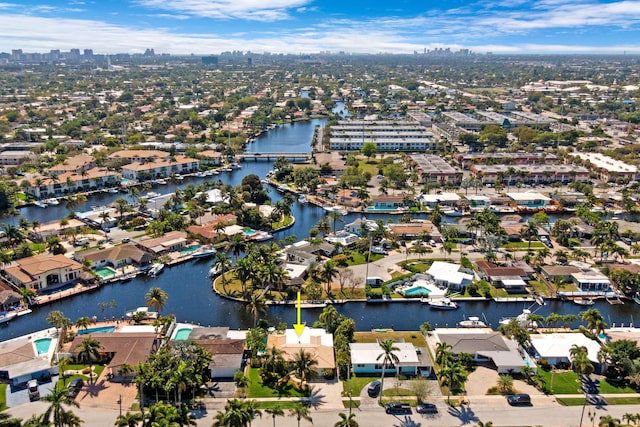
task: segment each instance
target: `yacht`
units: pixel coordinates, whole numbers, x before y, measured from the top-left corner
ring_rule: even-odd
[[[208,276],[212,278],[216,277],[221,274],[221,271],[219,267],[217,266],[215,266],[211,268],[208,273],[210,275]]]
[[[451,310],[459,308],[457,304],[449,299],[450,298],[441,298],[443,299],[433,300],[432,300],[427,303],[431,306],[429,307],[436,309]]]
[[[38,200],[34,202],[34,205],[39,207],[42,208],[46,208],[48,206],[46,202],[42,200]]]
[[[243,167],[240,164],[236,163],[232,163],[231,166],[232,169],[240,169]]]
[[[300,195],[298,198],[298,202],[301,203],[307,203],[308,200],[307,199],[304,195]]]
[[[59,200],[55,198],[51,198],[46,201],[48,205],[59,205]]]
[[[190,255],[194,258],[203,258],[215,255],[216,254],[216,250],[214,248],[210,247],[203,247],[198,249]]]
[[[269,233],[265,232],[260,232],[251,240],[256,241],[265,241],[269,240],[273,238],[273,235]]]
[[[530,309],[523,309],[522,313],[517,316],[513,318],[503,318],[498,322],[502,325],[508,325],[512,319],[516,319],[521,326],[534,329],[538,327],[537,321],[531,321],[529,318],[532,313]]]
[[[8,322],[17,316],[18,316],[18,313],[16,312],[7,312],[7,313],[0,315],[0,324],[3,324]]]
[[[156,183],[160,185],[165,185],[167,184],[166,180],[161,178],[162,179],[158,179],[157,178]]]
[[[107,191],[111,194],[117,194],[119,192],[117,188],[111,188]]]
[[[487,326],[486,322],[481,321],[479,317],[471,316],[466,319],[457,323],[459,327],[468,328],[486,328]]]
[[[452,210],[447,210],[443,212],[444,215],[450,217],[461,217],[465,215],[466,214],[462,211],[455,209],[450,209]]]
[[[632,298],[633,300],[636,304],[640,304],[640,294],[636,293]]]
[[[141,307],[139,307],[134,310],[126,312],[125,316],[130,319],[137,315],[139,314],[137,313],[143,313],[143,319],[156,319],[158,316],[158,312],[149,311],[149,308],[145,306]]]
[[[202,178],[206,176],[206,173],[201,171],[202,172],[198,172],[194,175],[197,176],[195,177]]]
[[[579,298],[573,299],[573,302],[578,305],[583,306],[589,306],[594,305],[594,303],[593,299],[589,298],[586,298],[582,297],[584,298]]]
[[[152,192],[148,192],[145,197],[148,199],[150,199],[161,196],[161,194],[156,192],[150,191]]]
[[[162,263],[155,263],[148,272],[148,276],[153,277],[155,277],[159,275],[163,270],[166,264]]]

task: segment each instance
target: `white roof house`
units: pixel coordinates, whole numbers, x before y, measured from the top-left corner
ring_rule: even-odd
[[[460,265],[441,261],[434,261],[430,268],[424,273],[432,278],[432,280],[441,286],[445,286],[456,289],[461,289],[472,282],[474,275],[461,271],[462,267]]]
[[[602,346],[597,342],[588,338],[583,333],[555,333],[553,334],[532,334],[530,337],[531,342],[538,356],[547,360],[552,364],[556,364],[560,362],[570,362],[570,351],[573,346],[585,346],[588,351],[588,356],[589,360],[595,363],[599,363],[598,354]]]
[[[379,343],[350,343],[351,359],[352,363],[357,364],[382,364],[383,362],[381,355],[383,351]],[[402,342],[394,342],[394,346],[399,349],[393,352],[398,358],[400,362],[396,365],[418,366],[420,362],[415,347],[412,343]]]

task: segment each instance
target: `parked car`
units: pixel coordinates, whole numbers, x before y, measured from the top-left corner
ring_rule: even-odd
[[[399,402],[391,402],[393,403],[386,404],[385,407],[385,412],[388,414],[410,414],[412,413],[410,405]]]
[[[511,405],[531,405],[531,402],[530,395],[526,394],[516,394],[514,395],[509,395],[507,398],[508,403]]]
[[[73,379],[72,379],[67,387],[68,391],[67,393],[67,397],[75,398],[77,396],[84,385],[84,380],[81,378],[75,378]]]
[[[368,395],[373,398],[377,397],[381,391],[381,384],[380,380],[375,380],[369,384],[367,391]]]
[[[421,414],[435,414],[439,411],[438,410],[436,405],[431,403],[421,403],[423,404],[418,404],[416,407],[416,412],[420,413]]]
[[[36,379],[32,379],[34,380],[30,380],[27,384],[28,393],[30,401],[34,401],[39,399],[40,397],[38,382]]]

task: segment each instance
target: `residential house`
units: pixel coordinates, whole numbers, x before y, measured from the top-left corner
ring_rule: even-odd
[[[482,211],[485,209],[490,208],[491,204],[491,200],[488,196],[482,195],[471,195],[466,197],[469,202],[469,206],[472,211]]]
[[[523,367],[528,366],[532,367],[535,372],[536,367],[535,363],[525,354],[520,352],[517,342],[506,338],[501,333],[486,329],[444,328],[446,329],[434,329],[433,335],[437,343],[444,343],[451,347],[449,351],[455,354],[467,353],[473,355],[473,360],[479,363],[488,363],[493,364],[499,374],[508,374],[519,373]]]
[[[145,266],[152,262],[152,256],[147,252],[140,249],[132,243],[128,243],[103,249],[100,249],[91,251],[79,252],[74,255],[75,259],[82,263],[85,259],[91,261],[92,267],[97,268],[108,266],[115,268],[121,268],[134,263],[138,266]]]
[[[479,267],[480,277],[487,280],[494,286],[499,288],[503,288],[508,292],[522,293],[526,291],[527,282],[530,278],[530,274],[521,267],[509,266],[498,266],[492,263],[485,261],[479,261],[475,264]]]
[[[122,176],[127,179],[140,182],[152,179],[161,178],[165,178],[173,174],[181,174],[193,172],[199,170],[199,161],[182,155],[178,155],[174,157],[156,159],[145,163],[139,162],[131,163],[122,167]]]
[[[610,291],[611,283],[608,277],[598,270],[593,269],[570,274],[573,281],[581,291],[588,292],[605,292]]]
[[[187,233],[179,231],[172,231],[160,237],[141,240],[134,242],[138,247],[152,255],[157,256],[167,254],[171,252],[175,252],[185,248],[188,241]]]
[[[363,237],[364,233],[363,232],[366,228],[367,232],[374,231],[378,229],[378,224],[376,221],[360,217],[355,220],[351,223],[344,225],[344,231],[357,235],[359,237]]]
[[[518,208],[535,209],[543,209],[549,206],[550,198],[540,193],[531,191],[519,193],[505,193],[513,202]]]
[[[296,354],[303,350],[311,355],[317,361],[316,370],[319,376],[326,369],[335,369],[336,365],[334,356],[333,335],[320,328],[315,328],[305,327],[299,337],[297,333],[294,329],[288,329],[283,333],[279,333],[269,334],[267,340],[267,348],[275,347],[283,352],[283,358],[288,362],[293,360]]]
[[[473,271],[464,268],[457,264],[439,261],[434,261],[425,274],[431,278],[438,286],[448,288],[455,291],[463,291],[466,286],[471,283],[474,277]]]
[[[9,340],[0,343],[0,378],[3,382],[7,382],[12,386],[25,385],[30,379],[48,380],[53,376],[58,374],[58,366],[52,364],[52,358],[58,346],[58,336],[55,327]],[[42,343],[48,341],[49,343],[47,350],[43,351]]]
[[[385,374],[389,374],[415,376],[419,373],[429,376],[433,367],[430,358],[426,349],[422,349],[416,348],[413,344],[402,341],[395,341],[394,345],[397,349],[392,352],[400,360],[396,363],[390,363],[385,367],[383,363],[383,352],[379,342],[373,343],[350,343],[351,367],[351,372],[357,375],[373,375],[380,376],[384,370]]]
[[[15,266],[5,267],[5,273],[7,278],[10,282],[19,287],[24,287],[39,290],[58,287],[77,282],[80,277],[83,265],[63,255],[40,254],[17,260]]]
[[[431,221],[425,221],[405,223],[389,224],[388,227],[393,234],[399,239],[410,240],[427,236],[436,242],[442,242],[442,235],[436,226]]]
[[[345,247],[347,247],[353,244],[358,240],[358,236],[355,234],[346,232],[338,232],[334,234],[331,234],[325,237],[324,236],[324,240],[330,243],[335,245],[337,243]]]
[[[531,334],[530,339],[531,344],[535,352],[534,357],[537,359],[545,359],[553,366],[563,365],[570,366],[571,362],[571,350],[573,346],[582,346],[586,347],[588,352],[587,357],[594,365],[598,373],[600,365],[598,354],[601,349],[601,345],[596,341],[588,338],[582,333],[563,333],[557,332],[552,334]]]
[[[396,210],[400,208],[405,206],[404,201],[404,197],[395,195],[380,195],[373,198],[373,210]]]
[[[202,164],[210,166],[218,166],[222,164],[222,160],[223,156],[222,153],[211,150],[208,150],[197,153],[197,157]]]
[[[424,194],[419,197],[419,199],[422,204],[430,209],[434,209],[436,205],[437,206],[442,207],[444,206],[449,207],[457,207],[461,201],[461,197],[456,193],[440,193],[438,194]]]
[[[237,220],[236,215],[230,214],[223,215],[215,215],[212,220],[203,225],[192,225],[187,228],[187,232],[193,235],[203,239],[209,243],[217,241],[224,237],[223,228],[219,231],[217,231],[219,226],[224,226],[224,227],[236,224]]]

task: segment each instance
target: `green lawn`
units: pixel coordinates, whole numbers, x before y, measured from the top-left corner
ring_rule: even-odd
[[[359,396],[363,388],[368,384],[373,381],[380,378],[376,376],[366,377],[359,377],[354,376],[348,381],[342,379],[343,389],[343,396],[348,396],[350,390],[352,396]]]
[[[355,409],[360,407],[360,402],[359,400],[355,400],[343,399],[343,404],[344,408],[348,409],[349,408]]]
[[[415,396],[415,392],[412,391],[408,389],[402,388],[396,388],[394,387],[389,389],[385,389],[382,393],[383,396]]]
[[[263,409],[279,407],[280,409],[287,410],[292,409],[298,406],[299,404],[298,402],[288,401],[273,401],[271,402],[265,401],[261,402],[256,402],[256,407],[259,409],[263,410]],[[271,418],[271,415],[264,413],[263,417]],[[284,416],[288,415],[286,411]]]
[[[583,392],[577,375],[574,371],[556,372],[552,373],[539,369],[538,372],[539,374],[549,386],[552,394],[582,394]]]
[[[275,397],[302,397],[305,395],[290,382],[279,389],[274,389],[263,385],[260,376],[260,368],[249,368],[249,384],[247,392],[248,394],[248,398]]]
[[[66,387],[72,379],[77,378],[81,378],[87,383],[91,381],[88,375],[76,374],[78,375],[71,375],[63,378],[61,377],[57,377],[59,378],[56,384],[57,387]],[[69,364],[62,367],[64,371],[75,370],[82,370],[90,366],[87,364]],[[99,377],[105,368],[105,366],[96,364],[97,365],[92,365],[96,375],[95,380]]]
[[[345,251],[344,254],[347,258],[347,263],[349,266],[356,265],[366,264],[367,260],[364,255],[358,252],[352,251]],[[377,254],[371,254],[368,261],[372,263],[383,258],[385,255]]]
[[[636,393],[636,389],[635,391],[631,386],[625,385],[621,387],[613,384],[606,381],[606,379],[601,379],[599,383],[600,393],[605,394],[611,394]]]
[[[635,405],[640,404],[640,397],[616,397],[605,399],[608,405]],[[582,406],[585,402],[585,398],[556,398],[558,403],[564,406]]]
[[[519,251],[526,250],[530,247],[528,242],[508,242],[501,245],[504,248],[509,251]],[[530,249],[534,251],[539,250],[546,248],[546,246],[540,242],[531,242]]]
[[[6,402],[6,392],[7,384],[1,383],[0,384],[0,412],[5,411],[3,410],[7,409]]]

